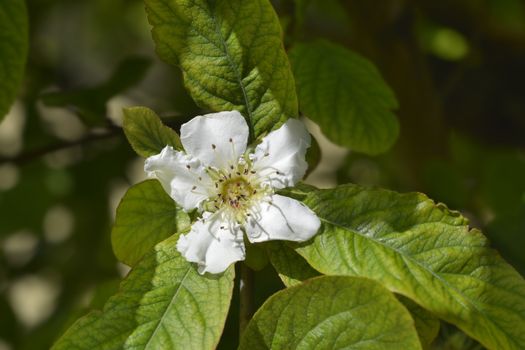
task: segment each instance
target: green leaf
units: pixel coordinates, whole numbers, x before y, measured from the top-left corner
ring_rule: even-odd
[[[250,134],[253,138],[279,126],[288,118],[298,116],[297,103],[293,75],[281,40],[282,34],[278,18],[268,0],[145,0],[149,21],[153,28],[153,35],[158,55],[169,64],[179,66],[182,70],[186,87],[198,105],[214,111],[239,110],[247,120],[250,127]]]
[[[184,259],[176,249],[178,234],[160,243],[144,257],[121,284],[119,293],[110,298],[102,311],[93,311],[80,319],[61,337],[53,347],[54,350],[90,349],[213,349],[218,342],[223,328],[232,294],[234,270],[231,266],[223,275],[199,275],[195,266]]]
[[[270,242],[264,243],[265,248],[270,261],[273,266],[278,273],[285,286],[290,287],[299,284],[303,281],[313,277],[321,275],[309,265],[302,257],[289,247],[283,241],[272,241]]]
[[[373,155],[385,152],[393,145],[399,135],[399,124],[392,110],[399,107],[394,94],[384,81],[375,66],[369,61],[355,53],[345,48],[327,41],[317,41],[312,43],[298,44],[290,51],[290,59],[295,77],[301,111],[319,125],[326,136],[335,143],[348,147],[356,151]]]
[[[424,349],[430,349],[431,344],[437,336],[439,332],[440,327],[440,323],[439,319],[423,308],[414,302],[412,300],[401,295],[398,295],[398,299],[405,307],[409,311],[411,315],[414,320],[416,329],[421,343]]]
[[[442,205],[437,205],[422,194],[416,193],[401,194],[381,189],[371,189],[353,185],[344,185],[335,189],[310,191],[303,201],[314,210],[323,223],[317,236],[307,244],[298,245],[296,251],[304,257],[313,268],[326,275],[352,275],[363,276],[380,281],[392,291],[405,295],[438,317],[454,324],[489,348],[494,349],[525,349],[525,280],[490,247],[485,237],[477,229],[469,230],[466,219]]]
[[[128,140],[136,153],[145,158],[159,153],[167,145],[173,146],[176,149],[182,149],[182,145],[178,134],[172,129],[164,125],[156,113],[150,109],[145,107],[133,107],[124,109],[123,129]]]
[[[115,222],[111,234],[113,249],[115,254],[119,260],[130,266],[135,266],[138,261],[156,244],[178,232],[182,232],[190,226],[189,216],[181,209],[177,207],[173,199],[169,197],[157,180],[147,180],[131,187],[122,199],[117,209]]]
[[[283,290],[270,297],[256,313],[246,329],[240,343],[239,350],[280,349],[403,349],[421,349],[413,321],[408,312],[392,294],[378,283],[364,278],[323,276],[306,281],[302,284]]]
[[[108,80],[94,87],[65,91],[46,93],[41,96],[42,101],[45,105],[57,107],[68,107],[78,114],[88,125],[100,125],[105,123],[107,113],[106,110],[106,104],[111,98],[141,82],[151,64],[150,59],[138,56],[132,56],[123,60],[118,66]]]
[[[0,122],[5,117],[18,92],[20,86],[23,80],[28,50],[28,24],[27,11],[25,1],[21,0],[0,1]]]

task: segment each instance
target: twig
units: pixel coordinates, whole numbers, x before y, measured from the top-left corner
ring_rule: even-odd
[[[241,338],[244,331],[253,314],[253,271],[245,264],[241,262],[240,273],[240,300],[239,323],[239,339]]]
[[[26,151],[14,157],[0,157],[0,164],[11,163],[21,165],[40,158],[45,155],[51,153],[64,149],[76,146],[88,144],[95,141],[112,138],[123,134],[122,129],[113,126],[103,133],[90,134],[78,140],[72,141],[67,141],[47,146],[39,149]]]

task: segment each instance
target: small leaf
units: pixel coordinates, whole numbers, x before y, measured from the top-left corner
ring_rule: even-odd
[[[73,90],[46,93],[41,96],[42,101],[45,105],[57,107],[68,107],[80,116],[88,125],[100,125],[105,123],[107,113],[106,110],[106,104],[111,98],[138,84],[144,77],[151,63],[150,59],[138,56],[131,56],[121,62],[108,80],[96,86],[92,87]]]
[[[156,154],[160,153],[163,148],[168,145],[172,146],[176,149],[183,149],[178,134],[172,129],[164,125],[155,112],[148,108],[144,107],[133,107],[124,109],[124,113],[123,128],[126,136],[132,147],[136,153],[145,158]]]
[[[272,241],[270,242],[264,243],[270,262],[278,273],[285,286],[290,287],[299,284],[303,281],[313,277],[321,275],[307,263],[303,257],[302,257],[289,247],[283,241]]]
[[[431,344],[437,336],[439,332],[440,327],[440,323],[439,319],[423,308],[414,302],[412,300],[401,295],[397,295],[398,299],[405,307],[409,311],[411,315],[414,320],[416,329],[421,343],[424,349],[430,349]]]
[[[113,249],[119,260],[130,266],[135,266],[145,253],[151,250],[153,246],[177,232],[181,232],[190,227],[190,221],[188,215],[176,206],[175,202],[168,196],[157,180],[147,180],[130,188],[122,199],[117,210],[116,219],[111,234]]]
[[[0,1],[0,123],[7,113],[17,94],[23,79],[27,57],[28,49],[28,24],[27,11],[25,1],[21,0]]]
[[[290,58],[295,77],[301,111],[319,125],[326,136],[335,143],[348,147],[356,151],[373,155],[385,152],[392,146],[398,137],[399,129],[398,121],[392,111],[399,107],[394,94],[384,81],[375,66],[369,61],[355,53],[341,46],[325,41],[296,45],[290,52]]]
[[[120,285],[120,291],[106,302],[103,311],[93,311],[75,322],[53,346],[53,350],[90,349],[214,349],[218,342],[223,328],[232,295],[234,270],[231,266],[223,275],[205,276],[199,275],[195,266],[184,259],[176,249],[178,234],[160,243],[145,256]]]
[[[246,329],[240,342],[239,350],[282,349],[389,349],[394,350],[421,349],[413,321],[408,312],[392,294],[378,283],[364,278],[323,276],[306,281],[302,284],[283,290],[270,297],[256,313]]]
[[[167,63],[178,66],[182,69],[186,86],[196,103],[203,107],[214,111],[239,110],[250,124],[250,134],[253,139],[280,125],[288,118],[298,116],[297,103],[293,75],[281,40],[282,34],[278,18],[268,0],[145,0],[149,21],[153,28],[153,36],[159,56]]]
[[[394,292],[405,295],[438,317],[457,326],[490,349],[525,349],[525,280],[490,247],[485,237],[477,230],[469,230],[466,219],[456,212],[449,211],[442,203],[437,205],[422,194],[414,193],[402,194],[380,189],[371,189],[353,185],[345,185],[329,190],[310,190],[303,201],[316,212],[322,223],[319,233],[308,244],[296,245],[296,251],[304,257],[312,267],[324,274],[362,276],[377,280]]]

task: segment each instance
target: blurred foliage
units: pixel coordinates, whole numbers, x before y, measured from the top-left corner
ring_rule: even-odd
[[[142,0],[33,0],[27,2],[30,24],[30,50],[23,89],[17,102],[0,126],[0,340],[14,349],[45,349],[90,305],[100,307],[125,271],[118,263],[111,248],[110,232],[116,205],[127,188],[143,179],[142,166],[120,130],[121,106],[146,105],[168,117],[176,126],[202,111],[193,102],[182,85],[180,72],[156,58]],[[525,275],[525,136],[525,2],[521,0],[420,0],[359,1],[355,0],[273,0],[281,20],[287,48],[298,42],[324,38],[351,49],[373,62],[399,99],[400,138],[390,152],[374,157],[351,152],[337,171],[337,181],[381,186],[400,191],[421,191],[470,217],[472,226],[482,228],[505,259]],[[455,328],[444,324],[434,345],[440,349],[475,349],[479,347]],[[283,286],[268,265],[255,275],[256,305]],[[238,343],[236,310],[229,315],[219,348],[231,349]],[[134,57],[144,57],[136,67],[114,69]],[[51,295],[44,303],[38,304],[39,290]],[[13,125],[22,127],[21,138],[14,139]],[[34,312],[20,310],[24,301]],[[232,304],[236,309],[237,289]]]

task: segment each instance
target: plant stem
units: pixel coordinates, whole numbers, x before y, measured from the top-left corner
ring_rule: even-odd
[[[253,271],[245,264],[241,262],[240,273],[240,282],[239,286],[240,294],[240,300],[239,323],[239,339],[240,339],[245,329],[253,314]]]

